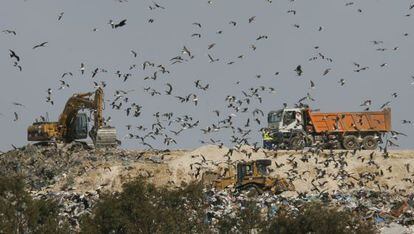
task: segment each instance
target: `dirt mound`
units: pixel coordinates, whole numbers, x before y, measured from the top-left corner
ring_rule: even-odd
[[[344,197],[346,206],[353,207],[360,199],[355,195],[360,193],[383,194],[395,201],[405,201],[412,198],[414,171],[414,151],[393,151],[386,154],[376,151],[333,151],[315,152],[311,150],[299,151],[270,151],[244,146],[237,148],[230,148],[207,145],[191,150],[155,151],[112,149],[87,149],[77,143],[64,146],[47,147],[30,145],[0,155],[1,176],[20,175],[24,177],[33,197],[42,199],[46,197],[58,200],[62,207],[61,216],[69,218],[74,227],[78,226],[79,216],[90,211],[102,192],[115,192],[121,190],[123,184],[137,177],[142,177],[157,186],[179,187],[192,181],[202,180],[204,172],[222,174],[226,168],[235,166],[238,162],[265,158],[272,160],[270,176],[279,176],[291,180],[296,189],[282,194],[282,198],[276,196],[275,199],[301,199],[317,198],[323,200],[329,196],[337,199],[340,205]],[[375,212],[390,212],[393,202],[379,199],[376,195],[365,199],[365,206],[373,205]]]
[[[173,187],[195,180],[200,180],[205,172],[210,171],[219,173],[225,168],[242,161],[267,158],[272,160],[271,169],[271,175],[277,175],[291,180],[299,193],[312,193],[344,191],[362,188],[405,194],[413,189],[414,163],[414,153],[410,151],[393,151],[386,155],[377,151],[358,151],[354,153],[346,151],[328,151],[316,153],[311,151],[296,152],[292,151],[267,151],[246,146],[234,149],[212,145],[206,145],[193,150],[159,151],[153,151],[110,149],[102,150],[86,149],[75,144],[62,147],[46,147],[29,145],[20,149],[11,151],[2,155],[0,159],[1,175],[21,174],[26,177],[27,183],[32,190],[49,190],[54,191],[69,190],[81,192],[100,190],[119,191],[123,183],[139,176],[145,177],[151,182],[157,185],[169,185]]]

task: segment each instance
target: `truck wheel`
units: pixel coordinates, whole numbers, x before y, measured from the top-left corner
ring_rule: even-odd
[[[290,142],[290,148],[294,150],[300,150],[304,148],[306,143],[304,138],[300,136],[296,136],[292,138]]]
[[[362,144],[364,148],[364,149],[369,150],[373,150],[377,148],[378,144],[378,140],[373,136],[369,135],[370,136],[365,136],[363,139]]]
[[[352,135],[349,135],[344,137],[342,142],[343,146],[346,150],[354,150],[359,148],[359,145],[357,137]]]

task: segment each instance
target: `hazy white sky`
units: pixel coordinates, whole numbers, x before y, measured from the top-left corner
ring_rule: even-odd
[[[129,100],[119,111],[112,110],[107,101],[105,116],[111,116],[111,125],[116,126],[124,147],[133,148],[143,148],[138,140],[122,139],[127,133],[126,124],[147,126],[148,131],[129,131],[142,136],[149,132],[154,121],[154,113],[174,112],[173,118],[191,115],[194,123],[199,120],[198,128],[183,131],[178,137],[169,130],[178,131],[180,124],[175,122],[162,131],[178,141],[172,147],[185,148],[199,146],[201,140],[221,140],[228,145],[232,132],[227,129],[205,135],[200,130],[218,122],[233,113],[234,126],[252,130],[248,137],[251,142],[261,141],[258,130],[267,123],[264,117],[260,126],[253,120],[252,113],[256,108],[267,111],[280,108],[285,101],[291,106],[309,92],[315,100],[308,104],[323,111],[361,111],[360,103],[368,99],[372,100],[372,110],[378,110],[382,104],[391,101],[393,128],[409,135],[398,140],[402,148],[413,148],[414,125],[402,125],[402,119],[414,120],[412,104],[414,87],[413,83],[414,21],[414,9],[410,10],[411,1],[362,0],[353,2],[330,0],[289,0],[269,2],[265,0],[249,1],[245,0],[207,1],[192,0],[156,1],[163,8],[156,8],[153,1],[75,0],[68,1],[46,0],[3,0],[0,10],[0,30],[15,30],[17,35],[0,33],[0,62],[2,77],[0,89],[0,150],[5,151],[13,145],[20,146],[26,144],[26,129],[35,119],[48,112],[51,120],[56,120],[67,99],[72,93],[94,91],[93,82],[106,81],[105,93],[107,100],[114,100],[114,90],[135,90],[128,94]],[[249,89],[265,86],[265,91],[258,92],[264,101],[252,100],[245,113],[236,112],[227,108],[226,95],[233,95],[243,100],[242,90],[250,94]],[[143,79],[155,72],[155,68],[141,69],[144,60],[164,65],[170,73],[157,72],[157,80]],[[137,118],[126,115],[124,110],[134,102],[142,107],[142,114]],[[181,103],[173,96],[184,96],[191,93],[197,94],[199,101],[197,106],[191,103]],[[65,72],[72,72],[73,76],[63,78],[71,86],[59,91],[61,75]],[[158,148],[165,148],[164,137],[159,136],[156,140],[148,139],[148,143]],[[9,56],[9,49],[14,50],[20,58],[21,71],[13,65],[15,60]],[[114,29],[108,24],[109,20],[118,22],[127,18],[125,26]],[[207,91],[196,89],[194,80],[201,80],[202,85],[210,84]],[[189,61],[172,65],[170,59],[179,55]],[[52,88],[54,104],[46,103],[47,88]],[[125,82],[114,74],[119,70],[122,74],[130,73],[131,77]],[[143,90],[148,86],[162,94],[153,96]],[[172,96],[165,95],[166,82],[173,86]],[[305,72],[299,78],[294,70],[299,63]],[[107,73],[100,72],[92,79],[92,72],[95,68],[106,69]],[[183,45],[191,51],[193,59],[182,53]],[[354,72],[357,68],[353,62],[369,68],[360,72]],[[80,74],[80,63],[87,65],[85,75]],[[31,49],[35,45],[48,41],[45,47]],[[220,60],[210,64],[208,54]],[[217,118],[213,110],[221,110],[221,116]],[[243,127],[249,117],[251,121],[248,128]],[[130,50],[138,51],[138,56],[134,58]],[[317,86],[310,90],[310,79]],[[14,121],[14,112],[18,112],[19,120]],[[346,80],[343,87],[337,82],[341,79]],[[23,103],[25,107],[15,106],[13,102]],[[274,87],[275,93],[269,93],[269,87]],[[267,36],[267,39],[255,40],[260,36]],[[331,69],[327,75],[322,75],[326,69]],[[201,29],[192,23],[201,23]],[[250,24],[248,19],[254,16],[254,20]],[[191,36],[198,32],[202,37]],[[62,11],[64,17],[57,21]],[[395,98],[391,96],[395,92],[399,95]],[[379,45],[372,41],[383,41]],[[236,26],[231,25],[230,21],[236,22]],[[135,63],[135,68],[128,70]]]

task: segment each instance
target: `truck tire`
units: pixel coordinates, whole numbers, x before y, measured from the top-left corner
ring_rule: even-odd
[[[306,143],[305,139],[301,136],[297,136],[293,137],[290,141],[290,147],[288,148],[295,150],[300,150],[304,148],[306,144]]]
[[[372,150],[376,149],[378,145],[378,141],[374,136],[368,135],[363,138],[362,144],[364,149],[368,150]]]
[[[357,137],[353,135],[348,135],[343,138],[342,144],[344,148],[344,149],[349,150],[354,150],[359,148],[359,145]]]

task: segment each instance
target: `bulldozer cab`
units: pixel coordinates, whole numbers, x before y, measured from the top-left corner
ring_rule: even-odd
[[[251,189],[259,191],[271,191],[276,194],[285,191],[295,189],[292,183],[282,178],[278,177],[270,177],[270,171],[269,167],[271,164],[271,160],[266,159],[262,159],[248,162],[237,163],[236,167],[236,171],[232,170],[227,171],[226,176],[219,179],[214,180],[213,186],[218,189],[222,189],[226,188],[230,186],[238,190]]]
[[[271,160],[256,160],[256,161],[240,163],[237,166],[237,184],[241,184],[246,180],[250,180],[254,178],[262,177],[266,177],[269,173],[268,168],[269,165],[271,165]]]

